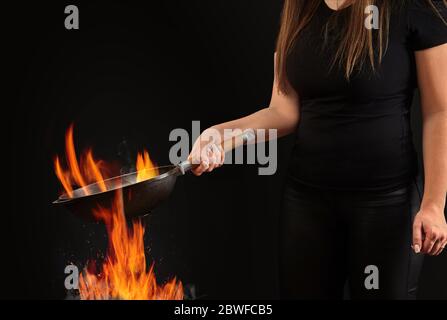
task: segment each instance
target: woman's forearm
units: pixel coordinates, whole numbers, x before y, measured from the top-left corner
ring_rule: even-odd
[[[223,137],[224,130],[229,129],[234,130],[238,129],[242,130],[251,129],[265,129],[266,138],[262,137],[260,139],[269,139],[268,132],[269,129],[277,129],[277,137],[286,136],[294,131],[298,123],[298,111],[288,112],[275,107],[270,107],[261,110],[248,116],[235,120],[213,126],[212,128],[218,130]]]
[[[425,190],[422,205],[422,209],[426,209],[430,211],[440,212],[444,212],[447,189],[447,111],[442,111],[424,116],[423,123],[423,140],[425,176]]]

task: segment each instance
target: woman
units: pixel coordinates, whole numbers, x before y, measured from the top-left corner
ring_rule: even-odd
[[[194,171],[197,176],[223,165],[224,155],[219,145],[224,129],[277,129],[280,137],[296,132],[296,144],[293,152],[282,204],[280,254],[280,282],[282,298],[342,298],[344,286],[347,280],[353,299],[414,299],[423,254],[439,255],[447,244],[447,226],[444,214],[447,186],[447,1],[410,0],[406,1],[376,0],[285,0],[275,59],[275,76],[270,106],[247,117],[218,125],[206,130],[194,145],[190,158],[200,164]],[[410,111],[414,90],[418,86],[420,90],[423,119],[425,190],[423,194],[416,178],[417,159],[414,151],[410,126]],[[378,30],[365,12],[375,9],[368,5],[375,5],[379,13]],[[213,142],[209,142],[208,135],[214,135]]]

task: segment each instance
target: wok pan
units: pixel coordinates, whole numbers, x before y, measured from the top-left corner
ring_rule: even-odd
[[[158,176],[141,182],[136,182],[137,173],[132,173],[112,178],[104,181],[107,187],[107,191],[101,192],[98,184],[96,183],[73,191],[72,198],[65,194],[52,203],[64,207],[76,215],[88,220],[96,220],[93,212],[100,207],[105,208],[109,208],[113,202],[116,192],[122,190],[124,211],[127,218],[132,218],[147,215],[169,197],[174,187],[177,177],[184,175],[196,166],[189,161],[185,161],[177,165],[155,168],[152,170],[158,170]],[[245,131],[245,132],[221,144],[225,153],[247,143],[255,139],[255,134],[251,131]],[[85,194],[87,189],[88,195]]]

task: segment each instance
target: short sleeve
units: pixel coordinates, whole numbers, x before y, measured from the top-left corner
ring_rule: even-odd
[[[443,0],[432,0],[431,3],[427,0],[412,0],[408,12],[408,20],[410,36],[410,43],[413,50],[416,51],[422,50],[438,46],[447,43],[447,8]]]

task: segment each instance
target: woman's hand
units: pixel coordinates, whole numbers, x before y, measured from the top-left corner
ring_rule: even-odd
[[[416,253],[422,253],[436,256],[440,254],[447,245],[447,223],[443,212],[439,210],[431,210],[423,209],[416,215],[413,226],[413,248]]]
[[[221,145],[221,143],[223,140],[218,130],[211,128],[204,131],[196,141],[188,158],[189,162],[190,160],[192,164],[199,165],[191,171],[198,176],[202,175],[205,172],[210,172],[217,168],[222,166],[225,160],[225,153]]]

